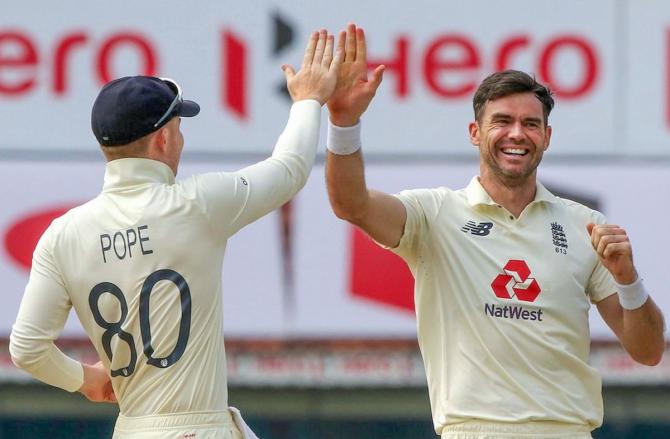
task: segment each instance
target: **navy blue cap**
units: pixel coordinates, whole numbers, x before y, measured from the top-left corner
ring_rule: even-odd
[[[174,116],[192,117],[198,114],[200,110],[199,105],[193,101],[181,99],[179,86],[169,79],[146,76],[132,76],[119,78],[110,82],[103,87],[97,97],[92,108],[91,121],[92,130],[100,145],[107,146],[116,146],[128,144],[159,129],[170,121]]]

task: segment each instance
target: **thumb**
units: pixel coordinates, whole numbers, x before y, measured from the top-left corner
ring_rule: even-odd
[[[383,78],[383,73],[385,69],[385,65],[379,65],[373,72],[371,75],[371,78],[369,82],[371,87],[375,92],[381,83]]]
[[[588,232],[590,236],[591,235],[595,226],[595,224],[593,223],[588,223],[586,227]]]
[[[106,395],[105,394],[105,399],[107,402],[118,403],[111,381],[105,384],[104,390]]]
[[[287,81],[293,78],[296,74],[294,68],[289,65],[285,64],[281,66],[282,70],[284,73]]]

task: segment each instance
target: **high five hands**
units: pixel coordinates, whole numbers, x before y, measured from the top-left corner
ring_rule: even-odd
[[[331,121],[336,125],[342,127],[355,125],[366,110],[383,79],[384,65],[378,66],[368,79],[367,49],[364,30],[352,23],[348,25],[347,30],[339,33],[337,50],[344,52],[344,58],[338,72],[337,79],[337,88],[328,102],[328,106]]]
[[[323,105],[332,95],[337,84],[337,72],[342,60],[342,51],[338,49],[333,57],[334,36],[328,34],[324,28],[319,31],[312,33],[307,45],[300,70],[296,73],[292,66],[286,64],[281,66],[286,78],[288,91],[294,102],[305,99],[315,99]]]
[[[341,31],[338,37],[337,47],[334,49],[334,37],[324,29],[311,35],[306,48],[302,64],[297,74],[292,66],[286,64],[281,67],[285,75],[290,96],[294,102],[303,99],[317,99],[322,105],[327,102],[332,122],[339,126],[348,126],[355,125],[367,108],[382,81],[385,66],[381,65],[376,68],[368,79],[368,70],[365,35],[362,28],[357,28],[355,24],[349,24],[346,31]]]

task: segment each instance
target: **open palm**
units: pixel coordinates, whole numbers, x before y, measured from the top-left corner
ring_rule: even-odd
[[[376,68],[369,79],[366,51],[366,43],[363,29],[357,27],[353,24],[349,24],[346,32],[340,32],[338,39],[338,50],[343,51],[344,57],[337,74],[337,83],[336,90],[327,102],[331,120],[337,126],[348,126],[355,125],[366,110],[375,94],[377,89],[381,83],[384,69],[383,65]]]

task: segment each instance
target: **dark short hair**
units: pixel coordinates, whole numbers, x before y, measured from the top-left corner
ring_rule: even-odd
[[[536,81],[534,77],[524,72],[516,70],[506,70],[494,73],[485,78],[479,86],[473,97],[473,105],[475,120],[479,121],[487,102],[493,100],[513,94],[530,92],[534,93],[543,106],[544,124],[548,125],[548,117],[554,105],[554,101],[552,97],[552,93],[548,87]]]

